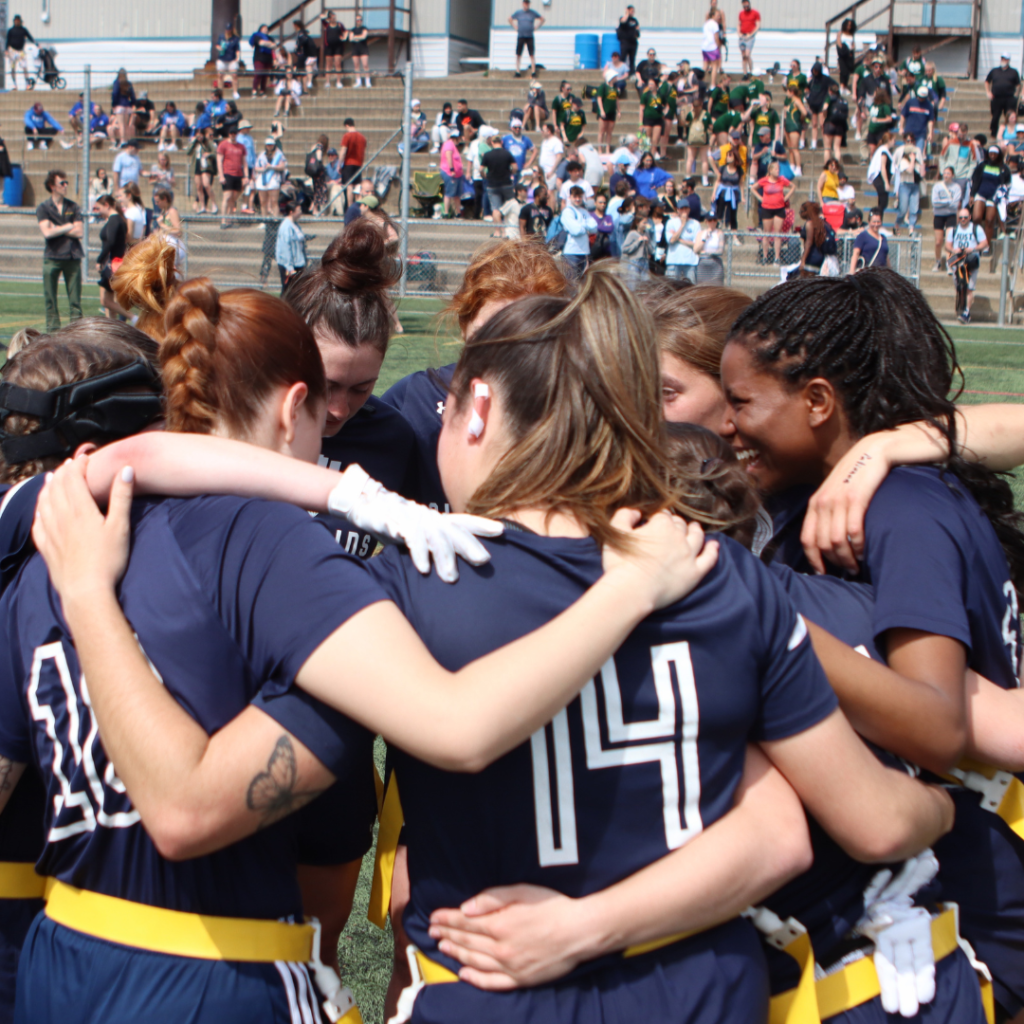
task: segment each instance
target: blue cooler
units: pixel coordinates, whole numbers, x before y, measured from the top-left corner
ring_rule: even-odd
[[[620,43],[618,37],[615,33],[604,33],[601,38],[600,67],[603,68],[610,62],[612,53],[616,52],[620,52]]]
[[[23,192],[23,172],[21,164],[11,164],[12,175],[4,179],[3,198],[6,206],[17,207],[22,206]]]
[[[594,34],[578,34],[575,38],[575,67],[581,69],[598,69],[599,43],[598,36]]]

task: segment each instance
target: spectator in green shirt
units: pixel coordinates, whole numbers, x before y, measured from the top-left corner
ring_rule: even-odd
[[[574,144],[581,133],[586,123],[586,117],[579,97],[573,96],[571,100],[571,106],[568,114],[562,124],[562,132],[564,141],[570,145]]]
[[[790,71],[786,81],[786,89],[796,87],[799,96],[802,100],[806,92],[808,83],[807,76],[802,73],[801,68],[801,62],[797,59],[792,59],[790,67]]]
[[[562,80],[558,94],[554,99],[551,104],[555,117],[556,128],[559,128],[565,121],[571,109],[571,86],[568,81]]]
[[[645,81],[644,88],[640,95],[640,102],[642,117],[642,124],[650,139],[650,151],[656,156],[664,124],[664,108],[659,93],[660,86],[658,80],[652,78]]]
[[[770,92],[765,91],[758,98],[758,103],[750,108],[742,117],[743,123],[751,123],[756,134],[758,129],[766,127],[770,130],[773,143],[782,141],[781,128],[781,120],[779,114],[771,104],[772,98]]]
[[[716,118],[728,112],[731,80],[729,74],[723,74],[718,77],[718,84],[708,93],[707,104],[711,117]]]
[[[730,131],[741,127],[743,119],[741,111],[737,108],[733,108],[726,113],[715,119],[713,123],[713,131],[719,144],[725,144],[729,139],[729,135]]]
[[[920,80],[920,84],[927,85],[934,95],[937,110],[941,112],[948,104],[946,83],[942,77],[937,74],[935,64],[931,62],[926,62],[924,75]]]
[[[662,106],[663,116],[662,130],[660,138],[661,150],[661,156],[663,160],[667,155],[667,149],[671,127],[678,119],[678,110],[676,84],[680,75],[676,70],[669,74],[664,82],[659,86],[657,94]]]
[[[598,131],[598,149],[606,154],[611,153],[612,135],[617,117],[618,92],[615,85],[604,81],[597,91],[596,102],[599,116]]]
[[[869,150],[869,157],[873,156],[883,134],[888,131],[893,131],[898,120],[898,116],[890,105],[891,94],[880,88],[876,92],[868,112],[868,132],[867,139]]]

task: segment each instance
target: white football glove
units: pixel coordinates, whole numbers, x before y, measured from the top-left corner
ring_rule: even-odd
[[[906,861],[896,877],[889,868],[878,872],[864,893],[865,914],[854,930],[875,942],[874,961],[879,981],[883,1009],[888,1013],[899,1013],[906,1018],[916,1015],[921,1005],[929,1003],[935,997],[935,967],[931,933],[931,919],[927,909],[913,906],[913,896],[936,876],[939,866],[934,854],[929,849]]]
[[[428,575],[432,556],[439,577],[447,583],[458,579],[457,554],[473,565],[485,564],[491,556],[476,537],[496,537],[504,531],[501,523],[481,517],[462,514],[444,514],[410,501],[385,488],[356,464],[351,464],[328,497],[328,510],[333,514],[345,517],[357,527],[366,530],[384,543],[406,544],[417,570]]]

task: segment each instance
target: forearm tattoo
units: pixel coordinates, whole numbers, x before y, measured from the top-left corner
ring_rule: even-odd
[[[325,790],[296,790],[297,770],[294,748],[288,735],[282,735],[277,741],[267,763],[267,768],[256,775],[249,786],[246,798],[248,808],[261,816],[260,828],[266,827],[304,806]]]

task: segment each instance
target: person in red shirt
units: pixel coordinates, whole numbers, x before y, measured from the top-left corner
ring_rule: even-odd
[[[367,142],[366,138],[355,129],[355,122],[351,117],[344,120],[345,131],[342,136],[339,151],[339,160],[342,166],[341,173],[341,184],[346,187],[347,205],[354,200],[354,192],[361,181],[361,172],[365,157]]]
[[[743,73],[754,74],[754,67],[752,57],[752,52],[756,34],[761,24],[761,16],[759,12],[751,7],[750,0],[742,0],[741,9],[738,16],[739,42],[742,60]]]
[[[238,196],[248,184],[247,152],[244,146],[237,141],[238,125],[232,124],[228,130],[228,138],[219,143],[216,154],[218,177],[222,190],[222,217],[221,228],[226,230],[230,225],[229,218],[235,211]]]

